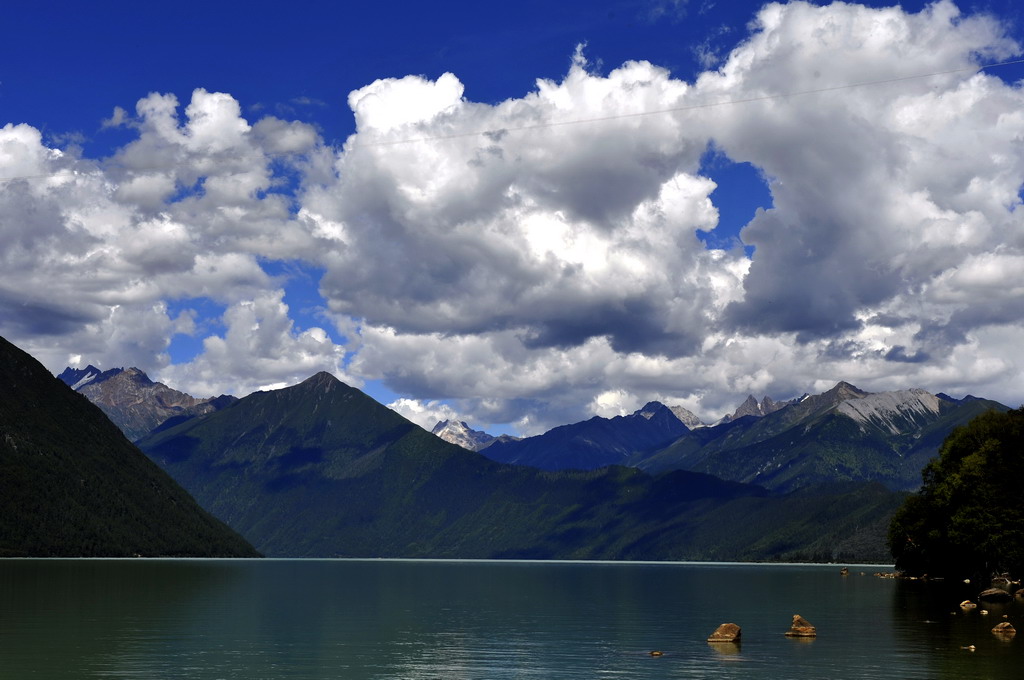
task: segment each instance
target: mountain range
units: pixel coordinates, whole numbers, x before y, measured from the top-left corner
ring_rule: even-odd
[[[237,530],[268,556],[598,559],[828,559],[844,556],[884,560],[884,533],[889,517],[903,497],[876,484],[846,484],[777,497],[759,486],[727,481],[700,472],[674,471],[656,475],[622,466],[552,472],[521,465],[502,464],[439,439],[355,389],[322,372],[295,386],[249,395],[225,409],[166,428],[140,440],[139,446],[188,490],[200,504]],[[847,512],[828,514],[839,502]]]
[[[116,426],[91,402],[54,378],[38,361],[0,337],[0,556],[259,556],[244,539],[201,508],[178,484],[130,443]]]
[[[548,470],[593,469],[613,464],[636,467],[654,474],[671,470],[689,470],[785,492],[816,484],[840,481],[877,481],[894,490],[913,490],[921,483],[920,472],[953,428],[988,410],[1009,410],[999,402],[971,397],[959,400],[914,389],[871,394],[843,381],[826,392],[780,403],[765,397],[759,404],[751,395],[736,411],[713,426],[687,427],[670,408],[653,401],[631,415],[594,419],[558,427],[535,437],[492,443],[479,451],[493,460],[526,465]]]
[[[520,464],[548,470],[575,469],[594,469],[610,465],[625,465],[633,455],[656,451],[667,446],[691,430],[667,407],[657,402],[651,402],[633,414],[611,418],[595,417],[579,423],[557,427],[539,436],[495,442],[480,450],[482,454],[498,462]]]
[[[632,414],[565,425],[531,438],[494,437],[458,421],[442,421],[429,433],[325,372],[289,388],[221,400],[221,408],[192,413],[188,395],[170,397],[138,369],[66,371],[60,377],[93,398],[106,398],[113,413],[129,412],[118,400],[124,398],[153,421],[170,414],[137,443],[203,505],[269,556],[512,557],[606,559],[850,559],[886,561],[884,537],[890,514],[920,481],[920,470],[952,428],[989,409],[1007,409],[996,402],[970,397],[959,400],[915,389],[871,394],[842,381],[825,393],[787,401],[749,398],[731,415],[708,427],[687,410],[652,402]]]

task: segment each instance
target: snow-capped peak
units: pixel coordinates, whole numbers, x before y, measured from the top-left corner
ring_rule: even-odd
[[[464,421],[444,420],[437,423],[431,431],[431,433],[448,442],[472,451],[478,451],[494,441],[495,437],[485,432],[471,429]]]
[[[85,376],[81,378],[71,386],[71,389],[77,390],[84,385],[89,383],[93,381],[96,377],[100,375],[100,371],[92,372],[87,371]]]

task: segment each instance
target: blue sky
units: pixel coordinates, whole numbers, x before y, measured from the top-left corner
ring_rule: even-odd
[[[1020,60],[1024,15],[1016,3],[784,4],[626,0],[604,3],[177,3],[172,7],[127,2],[19,4],[5,9],[0,38],[0,332],[58,372],[67,364],[138,365],[155,378],[199,396],[292,384],[318,370],[329,370],[428,427],[440,417],[457,417],[493,432],[533,433],[572,420],[631,411],[652,398],[684,406],[712,421],[751,394],[785,398],[847,380],[869,391],[914,387],[1021,402],[1022,296],[1015,278],[1024,264],[1020,191],[1023,183],[1021,63],[977,71],[977,66]]]

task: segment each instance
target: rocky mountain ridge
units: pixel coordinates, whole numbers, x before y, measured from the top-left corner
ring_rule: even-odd
[[[748,415],[727,423],[693,432],[652,455],[634,457],[630,463],[652,472],[677,469],[711,472],[726,479],[756,483],[776,490],[791,490],[819,482],[848,480],[879,481],[894,489],[912,490],[919,485],[921,468],[936,454],[943,439],[955,428],[987,410],[1008,410],[1007,406],[985,399],[948,400],[919,389],[869,393],[844,381],[825,392],[795,400],[764,416]]]
[[[684,407],[679,405],[668,406],[669,410],[685,425],[691,429],[704,426],[705,424],[700,418]]]
[[[238,399],[228,395],[206,398],[197,398],[150,379],[146,373],[137,368],[117,368],[101,371],[90,364],[84,369],[66,368],[57,378],[84,395],[104,412],[125,434],[132,441],[138,440],[171,419],[180,420],[204,415],[229,405]]]
[[[748,395],[745,401],[731,414],[725,416],[714,424],[725,424],[746,416],[762,417],[779,410],[791,404],[796,403],[808,395],[793,400],[776,402],[765,394],[760,403],[755,399],[753,395]]]
[[[632,414],[609,419],[597,417],[574,424],[557,427],[541,435],[480,449],[483,454],[496,461],[537,467],[545,470],[594,469],[613,464],[634,466],[655,474],[671,470],[691,470],[785,491],[819,483],[841,481],[877,481],[897,490],[916,488],[920,481],[920,469],[937,451],[942,439],[955,427],[987,409],[1007,410],[1005,405],[974,397],[957,400],[915,389],[870,393],[842,380],[826,392],[779,402],[765,396],[759,403],[750,395],[733,414],[712,426],[686,427],[667,406],[653,401]]]
[[[911,430],[914,422],[927,419],[940,413],[940,398],[921,389],[916,389],[870,394],[860,398],[844,400],[836,407],[836,411],[851,418],[861,424],[884,428],[895,436]]]
[[[438,422],[430,432],[443,440],[469,450],[478,452],[495,442],[502,441],[515,441],[519,438],[508,435],[494,436],[484,431],[471,429],[464,421],[450,420],[444,420]]]

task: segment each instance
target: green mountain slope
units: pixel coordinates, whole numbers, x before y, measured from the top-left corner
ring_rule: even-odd
[[[4,339],[0,337],[0,556],[258,556],[246,541],[200,508],[184,490],[133,446],[97,407],[52,376],[40,363]]]
[[[139,445],[208,508],[269,555],[488,558],[658,559],[766,559],[792,555],[832,532],[855,535],[857,519],[838,517],[807,532],[779,521],[786,512],[814,513],[835,505],[835,495],[827,501],[771,499],[763,489],[697,473],[677,471],[654,477],[633,468],[610,467],[589,471],[544,471],[528,467],[501,464],[440,440],[358,391],[322,373],[294,387],[251,395],[226,409],[149,436]],[[853,515],[879,501],[847,493]],[[740,523],[764,540],[755,549],[734,530]],[[871,540],[870,556],[884,556],[884,526]]]

